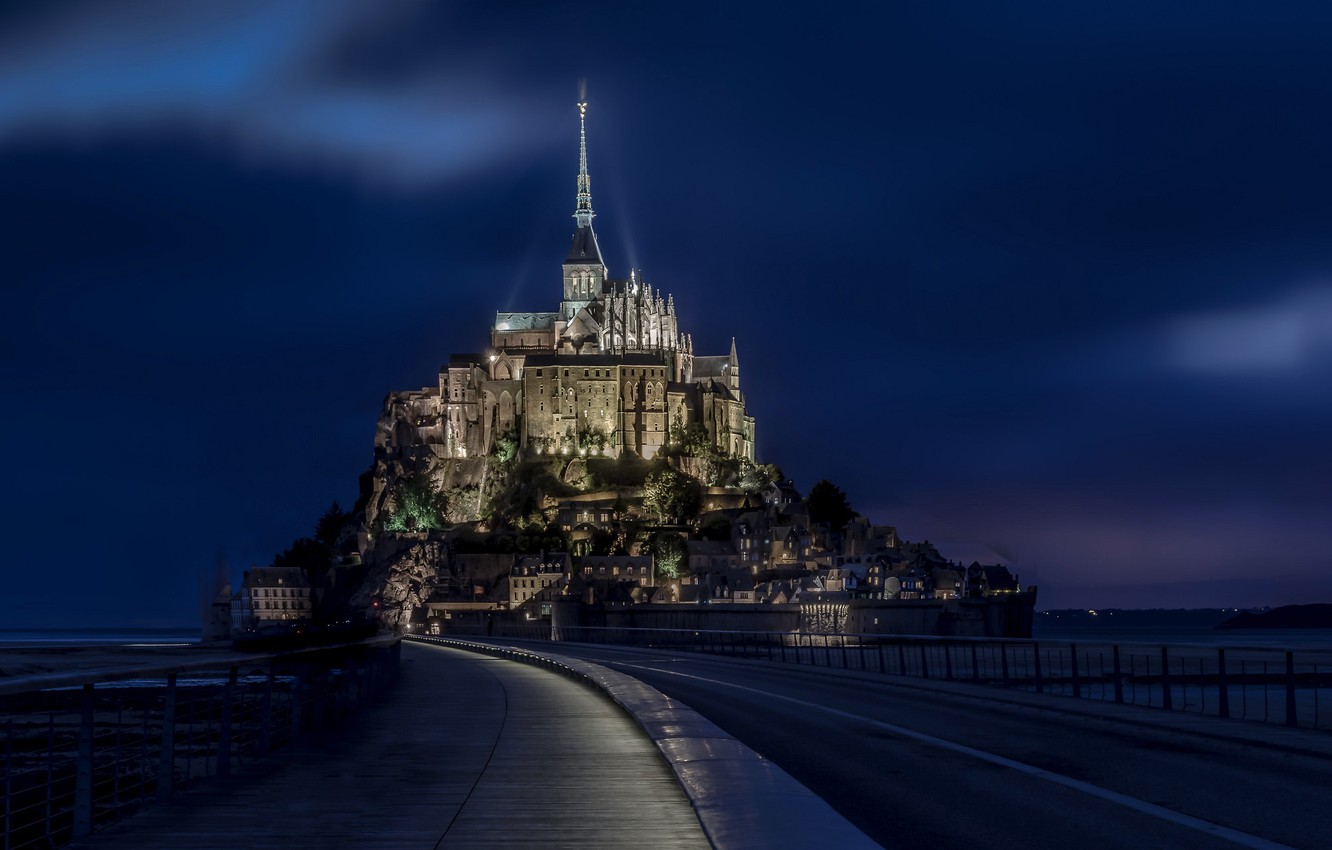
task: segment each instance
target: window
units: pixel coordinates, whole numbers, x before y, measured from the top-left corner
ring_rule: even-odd
[[[538,377],[542,377],[542,369],[537,368],[536,372],[536,376]]]

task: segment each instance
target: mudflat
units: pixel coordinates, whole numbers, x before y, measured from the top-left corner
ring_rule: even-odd
[[[188,645],[144,645],[140,646],[122,645],[14,647],[0,648],[0,680],[94,669],[121,669],[130,667],[202,661],[235,653],[229,644],[207,645],[192,644]]]

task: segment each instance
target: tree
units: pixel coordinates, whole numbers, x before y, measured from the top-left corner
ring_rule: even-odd
[[[445,495],[437,489],[428,476],[418,472],[401,479],[397,482],[392,494],[391,505],[384,528],[389,531],[418,531],[444,528],[448,502]]]
[[[338,502],[335,500],[327,511],[320,517],[315,526],[314,539],[332,552],[336,552],[339,538],[344,527],[347,523],[349,515],[342,511]]]
[[[727,515],[718,514],[709,516],[699,529],[698,535],[701,539],[715,541],[730,541],[732,534],[732,521]]]
[[[513,460],[517,454],[518,444],[516,439],[511,435],[506,433],[498,437],[495,441],[493,447],[493,452],[501,465],[506,464]]]
[[[643,489],[644,506],[655,513],[659,522],[672,518],[678,520],[695,514],[701,502],[701,491],[696,481],[668,465],[663,465],[648,474]]]
[[[745,492],[753,494],[759,493],[767,486],[781,480],[782,476],[781,470],[773,464],[756,464],[743,457],[740,462],[738,484]]]
[[[825,479],[814,485],[805,501],[808,508],[811,522],[827,522],[833,531],[841,531],[854,518],[860,514],[852,509],[844,492],[831,482]]]
[[[665,577],[673,579],[681,576],[688,555],[685,540],[678,534],[668,532],[657,535],[652,546],[657,572]]]
[[[305,574],[312,584],[329,569],[334,551],[318,540],[307,537],[303,537],[294,541],[290,547],[274,557],[272,566],[298,568]]]

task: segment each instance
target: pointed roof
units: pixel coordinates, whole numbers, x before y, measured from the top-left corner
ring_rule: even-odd
[[[605,266],[595,234],[590,226],[578,228],[573,237],[570,249],[565,261],[565,265],[574,264],[583,264]]]
[[[573,215],[578,225],[565,264],[580,264],[605,265],[592,226],[592,221],[595,216],[591,203],[590,176],[588,172],[585,121],[587,102],[579,102],[580,127],[579,170],[577,180],[576,209]]]

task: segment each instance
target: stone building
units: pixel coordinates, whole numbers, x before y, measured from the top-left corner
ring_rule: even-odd
[[[514,566],[509,577],[509,609],[516,609],[539,595],[543,590],[558,583],[570,570],[570,561],[567,553],[544,553],[537,555],[519,555],[514,557]]]
[[[612,278],[594,234],[585,126],[586,104],[580,104],[580,137],[574,235],[563,263],[561,297],[557,309],[547,312],[497,312],[487,351],[453,356],[440,368],[438,386],[391,394],[386,401],[375,445],[381,458],[419,467],[421,462],[457,461],[488,455],[502,436],[512,439],[525,453],[616,456],[629,452],[651,459],[675,430],[700,425],[712,444],[733,456],[754,460],[755,421],[747,412],[734,339],[727,354],[696,356],[691,336],[681,330],[673,297],[650,285],[636,269],[623,279]]]
[[[242,584],[232,600],[231,611],[233,634],[244,630],[282,622],[292,623],[311,620],[313,610],[310,585],[302,570],[292,567],[253,567],[244,573]]]

